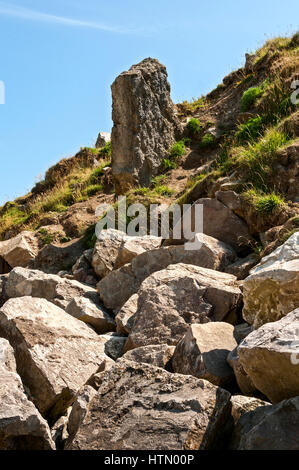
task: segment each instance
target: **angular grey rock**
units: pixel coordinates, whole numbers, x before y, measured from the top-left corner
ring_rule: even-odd
[[[15,237],[11,239],[4,241],[0,242],[0,255],[6,262],[12,268],[19,266],[23,267],[27,267],[33,259],[37,256],[39,247],[39,241],[38,237],[34,232],[24,231],[19,234]]]
[[[242,280],[246,278],[250,274],[250,270],[257,264],[257,257],[255,254],[251,254],[244,258],[238,259],[235,263],[231,264],[225,268],[225,272],[235,275],[237,279]]]
[[[22,268],[15,268],[10,272],[6,286],[6,293],[9,298],[13,298],[27,296],[43,298],[64,309],[65,309],[72,300],[77,297],[85,297],[95,301],[95,302],[99,299],[95,289],[89,286],[80,283],[76,281],[62,278],[60,276],[52,274],[46,274],[37,270],[30,270]]]
[[[115,269],[117,269],[132,261],[136,256],[147,251],[159,248],[160,247],[162,239],[158,237],[151,236],[137,237],[129,237],[123,232],[111,229],[101,231],[93,251],[92,262],[93,267],[97,275],[103,278]]]
[[[185,249],[185,246],[173,246],[163,247],[159,249],[148,251],[137,256],[133,259],[132,263],[121,268],[111,273],[99,282],[97,289],[106,307],[117,312],[133,294],[137,292],[141,284],[147,277],[153,273],[164,269],[173,264],[183,263],[215,270],[223,270],[225,266],[235,259],[235,253],[226,245],[213,238],[200,233],[201,248],[194,250]]]
[[[112,116],[114,123],[111,136],[112,154],[112,168],[117,194],[125,193],[127,189],[135,185],[148,186],[159,170],[163,159],[169,155],[169,150],[181,131],[181,126],[174,107],[170,97],[170,86],[168,82],[166,68],[155,59],[149,57],[117,77],[112,86],[113,111]]]
[[[173,356],[175,350],[175,346],[170,346],[166,344],[160,344],[158,345],[150,345],[134,349],[125,353],[123,357],[124,359],[140,363],[145,363],[171,371],[172,371],[172,367],[171,360]]]
[[[249,397],[241,395],[235,395],[231,397],[232,411],[232,417],[236,426],[239,420],[244,414],[255,410],[259,407],[270,406],[271,404],[267,402],[253,397]]]
[[[251,244],[252,240],[247,224],[240,218],[228,207],[216,199],[203,198],[196,201],[191,209],[192,219],[193,222],[192,229],[194,229],[194,206],[198,204],[203,205],[203,232],[208,235],[217,239],[233,247],[237,253],[243,253],[247,251]]]
[[[14,353],[14,351],[10,344],[6,339],[2,338],[0,338],[0,367],[4,368],[11,372],[16,372],[16,363]]]
[[[111,134],[107,132],[100,132],[97,139],[95,146],[95,148],[101,148],[105,146],[105,145],[111,141]]]
[[[279,321],[266,324],[254,331],[242,341],[238,348],[238,353],[241,365],[257,389],[270,399],[274,403],[299,395],[299,308]]]
[[[119,358],[123,355],[123,352],[125,344],[127,340],[127,336],[121,336],[117,333],[111,333],[103,335],[102,334],[101,338],[106,341],[105,344],[105,354],[111,358],[116,361]]]
[[[88,380],[95,373],[114,363],[104,352],[105,341],[86,325],[67,314],[63,310],[44,299],[23,297],[9,300],[0,310],[0,331],[2,336],[9,340],[14,349],[17,366],[17,370],[25,385],[30,391],[32,400],[43,416],[48,418],[52,424],[62,415],[73,402],[77,392]]]
[[[144,281],[138,292],[138,307],[126,350],[153,344],[163,344],[176,345],[181,338],[188,330],[190,325],[196,323],[206,323],[210,321],[226,321],[234,316],[240,305],[241,299],[241,292],[234,276],[190,265],[179,264],[170,266],[166,269],[153,274]]]
[[[258,406],[254,411],[250,411],[242,415],[238,422],[233,435],[232,441],[230,446],[232,450],[299,450],[299,436],[298,432],[299,424],[299,397],[295,397],[273,406]]]
[[[116,316],[115,319],[117,327],[117,332],[121,334],[128,335],[130,334],[132,329],[135,317],[138,307],[138,294],[133,294],[120,310]]]
[[[145,364],[140,364],[122,359],[106,374],[97,394],[92,400],[87,414],[72,444],[67,448],[77,450],[184,450],[211,449],[215,443],[215,439],[221,435],[223,424],[230,411],[230,393],[207,382],[193,377],[170,373],[162,369]]]
[[[250,334],[253,330],[252,326],[251,326],[246,323],[241,323],[243,324],[236,325],[234,329],[234,336],[238,344]]]
[[[99,302],[96,303],[88,298],[80,297],[75,297],[67,306],[65,310],[66,312],[79,320],[92,326],[98,334],[102,334],[116,330],[116,325],[114,320]]]
[[[51,437],[50,430],[47,423],[42,417],[31,401],[29,401],[26,395],[20,378],[15,371],[15,366],[13,349],[5,339],[1,338],[0,341],[0,435],[0,450],[55,450],[55,445]]]
[[[70,416],[69,415],[67,430],[68,428],[69,437],[66,446],[70,445],[74,438],[88,411],[90,403],[96,394],[96,390],[90,386],[86,385],[83,389],[79,391],[77,395],[74,403],[71,409]]]
[[[186,375],[190,375],[207,380],[215,385],[222,386],[226,386],[233,382],[234,376],[233,370],[229,366],[227,362],[227,356],[237,345],[234,335],[234,327],[228,323],[218,322],[212,322],[205,324],[197,324],[191,325],[188,331],[179,342],[176,347],[172,361],[173,371],[179,373]]]
[[[251,275],[244,280],[244,301],[243,318],[250,324],[257,328],[266,323],[276,321],[295,309],[299,307],[299,232],[292,235],[285,243],[268,256],[262,259],[261,263],[251,271]]]

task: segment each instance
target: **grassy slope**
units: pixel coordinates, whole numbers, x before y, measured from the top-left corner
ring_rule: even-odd
[[[129,192],[128,196],[129,202],[158,203],[165,201],[193,202],[194,189],[200,185],[204,188],[208,181],[215,182],[220,178],[234,174],[244,183],[241,192],[252,204],[254,210],[269,214],[285,204],[284,195],[276,193],[273,163],[276,157],[277,150],[291,143],[294,136],[288,133],[281,124],[287,117],[297,110],[290,100],[290,81],[299,67],[299,38],[296,34],[293,38],[277,38],[268,42],[251,57],[251,66],[234,72],[215,90],[206,97],[177,105],[182,119],[186,124],[185,137],[170,150],[168,159],[164,160],[161,174],[154,179],[150,188],[138,188]],[[84,149],[71,161],[61,161],[54,170],[47,173],[45,181],[40,183],[25,197],[8,203],[0,209],[0,239],[5,237],[8,232],[14,234],[22,230],[37,230],[43,217],[47,214],[63,213],[72,205],[103,192],[103,168],[110,164],[110,149],[109,145],[101,149]],[[199,155],[203,154],[209,164],[202,172],[196,173],[192,168],[182,190],[178,190],[173,175],[184,163],[185,156],[195,150]],[[210,126],[216,126],[221,132],[221,137],[216,139],[209,131]],[[238,124],[237,117],[241,113],[250,113],[242,124]],[[224,118],[229,110],[232,114],[232,119],[229,125],[224,125]],[[90,162],[95,158],[99,161],[99,167],[95,169]],[[83,151],[83,158],[79,157]]]

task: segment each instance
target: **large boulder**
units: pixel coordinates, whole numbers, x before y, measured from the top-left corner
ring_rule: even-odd
[[[62,244],[57,245],[52,243],[48,244],[41,248],[34,260],[31,261],[29,267],[33,269],[42,271],[46,273],[52,274],[56,274],[61,271],[69,270],[72,265],[74,265],[84,250],[84,246],[81,240],[75,239],[61,245]]]
[[[244,280],[244,301],[243,318],[250,324],[257,328],[266,323],[278,320],[299,306],[299,232],[292,235],[284,244],[267,257],[263,258],[260,264],[252,270],[250,276]]]
[[[50,430],[47,423],[42,417],[31,401],[28,400],[20,378],[16,372],[16,367],[13,350],[6,339],[0,338],[0,439],[0,450],[55,450],[55,445],[52,440]]]
[[[74,317],[92,326],[98,334],[102,334],[116,330],[116,325],[114,320],[106,310],[97,302],[95,302],[88,298],[80,297],[74,297],[66,307],[65,311]]]
[[[230,406],[230,393],[207,382],[193,377],[170,373],[162,369],[145,364],[139,364],[131,361],[121,360],[106,374],[97,394],[91,401],[89,410],[84,419],[72,444],[67,448],[75,450],[192,450],[213,448],[216,439],[221,434],[223,423],[229,414]]]
[[[29,391],[33,401],[42,415],[48,419],[53,424],[57,418],[63,414],[72,403],[78,391],[94,373],[110,365],[114,362],[104,354],[105,341],[86,325],[67,314],[63,310],[44,299],[38,299],[30,297],[23,297],[9,300],[0,310],[0,334],[8,340],[14,349],[18,372]]]
[[[135,294],[129,298],[129,299],[119,311],[115,318],[117,332],[121,334],[128,335],[130,334],[132,329],[135,317],[138,307],[138,294]]]
[[[234,276],[190,265],[179,264],[170,266],[166,269],[155,273],[145,280],[138,292],[138,304],[127,349],[154,344],[163,344],[176,345],[181,338],[188,330],[190,325],[196,323],[206,323],[212,321],[229,321],[233,320],[241,302],[241,292]]]
[[[99,294],[107,308],[117,311],[121,308],[130,297],[137,292],[141,284],[147,277],[153,273],[164,269],[171,265],[182,263],[207,268],[213,270],[223,270],[231,261],[235,259],[235,254],[230,247],[215,239],[201,233],[198,240],[201,244],[200,248],[192,250],[182,245],[178,246],[169,246],[158,249],[145,252],[135,257],[130,264],[110,273],[110,274],[100,281],[97,287]]]
[[[238,353],[241,365],[257,389],[275,403],[288,398],[299,396],[299,308],[279,321],[267,324],[254,331],[243,340],[238,348]]]
[[[273,406],[258,406],[255,410],[242,414],[238,422],[234,432],[231,444],[231,449],[234,450],[299,450],[299,436],[298,432],[299,424],[299,397],[295,397]]]
[[[234,327],[228,323],[220,322],[211,322],[206,324],[197,324],[191,325],[184,337],[179,342],[176,347],[172,361],[173,370],[178,373],[190,375],[207,380],[212,383],[219,386],[225,386],[233,382],[234,375],[233,371],[227,362],[228,353],[236,347],[237,343],[234,337]]]
[[[173,356],[175,350],[175,346],[170,346],[166,344],[161,344],[157,345],[150,345],[134,349],[125,353],[123,357],[124,359],[140,363],[145,363],[168,370],[172,370],[171,360]]]
[[[136,256],[147,251],[155,249],[160,247],[162,239],[158,237],[151,236],[137,237],[129,237],[123,232],[112,229],[108,229],[101,232],[95,245],[92,258],[92,264],[96,274],[102,278],[109,274],[112,270],[117,269],[132,261]]]
[[[5,241],[0,242],[0,255],[11,269],[18,266],[25,267],[29,266],[30,262],[37,256],[39,248],[39,238],[34,232],[24,231],[19,234],[15,237]]]
[[[170,86],[168,82],[166,68],[155,59],[148,58],[117,77],[112,86],[113,111],[112,116],[114,123],[111,136],[112,156],[112,169],[117,193],[125,193],[127,189],[135,185],[148,186],[153,176],[157,174],[163,159],[169,155],[169,150],[180,132],[181,128],[175,109],[170,97]]]
[[[233,210],[215,198],[200,198],[193,204],[190,210],[189,217],[180,221],[180,225],[182,232],[182,240],[177,240],[173,239],[173,234],[171,234],[171,238],[165,243],[170,244],[178,244],[186,239],[185,232],[188,227],[183,224],[190,223],[190,228],[193,234],[196,229],[195,219],[198,209],[198,205],[202,205],[203,215],[203,225],[202,229],[203,233],[219,240],[231,246],[241,257],[243,254],[247,255],[251,250],[251,246],[253,241],[248,227],[245,221],[235,214]]]

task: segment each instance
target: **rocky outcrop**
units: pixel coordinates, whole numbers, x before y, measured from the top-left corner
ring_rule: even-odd
[[[0,450],[55,450],[55,445],[51,437],[49,426],[32,403],[27,397],[20,378],[16,372],[16,367],[13,350],[6,339],[0,338]]]
[[[164,158],[168,157],[170,149],[181,129],[179,121],[176,115],[174,106],[170,97],[170,86],[168,82],[166,68],[155,59],[147,58],[119,76],[112,85],[113,112],[112,116],[114,123],[111,139],[112,153],[112,170],[117,193],[125,193],[127,189],[135,185],[148,186],[154,176],[158,171]]]
[[[155,273],[146,279],[141,286],[138,293],[138,304],[131,333],[129,337],[127,348],[131,349],[152,344],[163,344],[176,345],[181,338],[188,330],[190,325],[196,323],[206,323],[210,321],[233,321],[241,301],[241,293],[234,276],[190,265],[178,264],[170,266],[166,269]]]
[[[268,256],[262,259],[261,263],[251,271],[251,275],[244,280],[244,301],[243,318],[250,324],[257,328],[266,323],[278,320],[299,306],[299,232],[292,235],[284,244]]]
[[[123,357],[124,359],[140,363],[145,363],[168,370],[172,370],[171,360],[173,356],[175,350],[175,346],[170,346],[166,344],[160,344],[158,345],[150,345],[142,347],[137,348],[126,353]]]
[[[67,447],[74,450],[138,450],[192,450],[213,448],[216,439],[221,433],[223,423],[229,412],[230,393],[207,382],[193,377],[176,374],[171,374],[159,368],[144,364],[121,360],[107,373],[97,394],[92,400],[87,414],[84,419],[72,444]]]
[[[258,406],[254,411],[250,411],[242,415],[237,424],[233,437],[230,449],[237,450],[299,450],[299,437],[298,433],[299,421],[299,397],[291,399],[286,400],[274,406]]]
[[[255,254],[251,254],[247,256],[247,257],[239,259],[225,268],[225,272],[232,274],[236,276],[238,280],[243,280],[250,275],[250,270],[258,263],[258,259]]]
[[[172,361],[173,370],[175,372],[187,375],[192,375],[199,378],[205,379],[214,384],[220,386],[226,386],[233,382],[234,375],[233,371],[227,362],[227,356],[237,345],[234,335],[234,327],[229,324],[221,322],[212,322],[205,324],[199,324],[191,325],[184,337],[180,340],[176,347]]]
[[[141,284],[147,277],[153,273],[164,269],[173,264],[183,263],[215,270],[221,270],[235,259],[235,254],[230,247],[215,239],[201,233],[199,238],[201,245],[200,249],[192,250],[187,249],[183,246],[170,246],[146,252],[139,255],[133,259],[132,263],[112,272],[98,283],[97,287],[99,294],[107,308],[117,311],[121,308],[130,297],[137,292]]]
[[[272,323],[268,323],[252,333],[244,339],[238,348],[238,353],[241,365],[256,388],[260,391],[272,401],[276,403],[284,399],[299,396],[299,308],[279,321]]]
[[[94,248],[92,259],[92,264],[97,275],[103,278],[112,271],[121,267],[129,263],[138,255],[145,252],[159,248],[161,244],[162,239],[157,237],[150,236],[138,237],[129,237],[123,232],[117,230],[109,229],[101,232]]]
[[[101,131],[98,136],[95,146],[95,148],[101,148],[103,147],[111,141],[111,135],[110,133]]]
[[[0,242],[0,255],[11,269],[18,266],[27,267],[33,259],[37,256],[39,248],[39,241],[38,236],[33,232],[27,232],[22,232],[15,237],[5,241]]]
[[[64,312],[63,310],[44,299],[38,299],[30,297],[24,297],[8,300],[0,310],[0,334],[8,340],[14,349],[17,365],[17,369],[25,385],[29,390],[33,401],[42,415],[48,418],[52,424],[63,414],[72,403],[79,389],[87,382],[91,375],[113,363],[113,361],[104,354],[104,341],[90,328]]]

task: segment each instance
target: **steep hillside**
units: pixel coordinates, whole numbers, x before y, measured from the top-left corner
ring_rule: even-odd
[[[175,105],[171,99],[166,67],[150,57],[121,74],[112,85],[113,125],[111,136],[101,131],[95,148],[82,148],[77,154],[54,165],[26,196],[5,204],[0,210],[0,450],[223,450],[299,450],[299,164],[299,115],[298,106],[299,34],[289,38],[279,38],[269,41],[253,55],[246,55],[245,66],[227,76],[219,86],[205,97]],[[123,225],[115,229],[104,225],[109,215]],[[134,229],[144,223],[144,232],[136,236]],[[134,216],[143,209],[144,220]],[[173,213],[165,224],[169,207]],[[103,204],[102,211],[96,214],[96,209]]]

